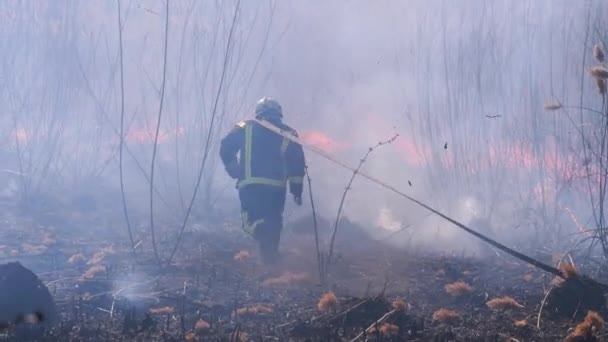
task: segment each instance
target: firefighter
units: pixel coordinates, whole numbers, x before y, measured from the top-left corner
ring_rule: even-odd
[[[241,206],[243,229],[258,242],[263,263],[270,263],[277,260],[287,189],[287,185],[297,205],[302,205],[303,179],[305,172],[305,160],[302,146],[260,125],[254,120],[246,120],[238,123],[222,140],[220,150],[220,157],[229,176],[236,180]],[[297,132],[282,122],[283,115],[281,105],[272,98],[265,97],[258,101],[255,110],[255,119],[267,122],[287,133],[297,137]]]

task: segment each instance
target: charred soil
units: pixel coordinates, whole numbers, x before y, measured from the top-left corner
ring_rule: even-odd
[[[597,310],[599,317],[605,317],[603,294],[591,294],[601,305],[589,307],[579,304],[581,298],[568,293],[571,289],[556,286],[551,277],[506,255],[480,258],[451,255],[432,255],[389,247],[369,239],[344,239],[337,242],[335,262],[325,285],[318,283],[313,236],[301,232],[285,233],[282,245],[282,262],[272,266],[262,266],[256,261],[255,245],[236,228],[197,224],[188,233],[173,264],[159,267],[151,256],[149,242],[143,239],[134,255],[126,244],[92,229],[78,236],[69,230],[22,223],[2,232],[0,254],[5,262],[18,260],[34,270],[48,287],[55,300],[61,323],[36,335],[34,339],[44,341],[127,341],[350,341],[357,337],[362,341],[558,341],[575,332],[574,327],[581,324],[590,310]],[[589,332],[581,341],[592,341],[603,336],[603,327],[589,323]],[[18,331],[5,329],[1,338],[5,340],[19,340]],[[555,301],[565,301],[568,313],[555,312]],[[172,238],[159,242],[160,246],[169,246],[174,235],[166,234]]]

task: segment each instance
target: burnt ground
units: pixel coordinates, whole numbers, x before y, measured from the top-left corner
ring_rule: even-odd
[[[259,265],[255,258],[255,247],[250,239],[240,232],[236,223],[220,225],[193,224],[184,237],[183,243],[173,263],[160,269],[154,260],[149,238],[139,242],[135,256],[131,251],[120,220],[113,223],[96,218],[70,217],[71,225],[43,225],[32,219],[15,218],[5,213],[0,234],[0,256],[4,262],[17,260],[33,270],[47,285],[56,302],[62,323],[47,331],[5,330],[1,338],[5,340],[96,341],[349,341],[393,309],[393,302],[401,298],[407,305],[390,314],[386,322],[395,325],[371,330],[359,340],[399,341],[561,341],[586,312],[576,312],[572,317],[554,316],[546,307],[537,327],[539,309],[553,278],[508,256],[491,254],[482,258],[470,258],[459,255],[434,255],[395,248],[367,239],[353,228],[343,230],[336,249],[336,261],[325,285],[319,284],[313,236],[304,232],[286,233],[282,243],[283,261],[271,267]],[[159,249],[164,259],[174,240],[174,235],[165,233],[177,226],[158,223]],[[486,304],[489,299],[510,295],[520,306],[490,309]],[[446,293],[446,285],[461,280],[472,287],[457,296]],[[433,314],[441,308],[456,311],[457,317],[439,322]],[[329,300],[324,311],[319,310],[319,298],[329,290],[336,294],[337,304]],[[144,228],[137,236],[146,236]]]

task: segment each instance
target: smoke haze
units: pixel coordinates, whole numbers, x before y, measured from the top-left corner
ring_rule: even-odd
[[[581,145],[570,117],[543,110],[543,103],[555,101],[593,106],[599,102],[592,80],[580,78],[593,63],[589,48],[602,38],[592,31],[585,44],[587,15],[593,22],[606,6],[600,1],[347,1],[308,1],[243,1],[240,5],[232,31],[236,1],[171,1],[169,11],[166,80],[157,161],[155,214],[169,223],[180,222],[194,189],[214,113],[210,150],[195,208],[197,219],[239,219],[238,201],[233,182],[224,174],[217,152],[219,141],[235,122],[250,117],[257,99],[263,96],[275,97],[283,106],[286,122],[299,131],[303,139],[326,150],[354,167],[370,146],[399,134],[397,141],[373,151],[362,170],[506,243],[534,246],[541,232],[551,232],[544,240],[558,248],[577,231],[572,216],[586,224],[591,218],[585,181],[575,177],[582,164]],[[0,168],[24,174],[26,181],[6,172],[1,177],[18,181],[20,190],[36,198],[59,192],[79,203],[85,194],[103,200],[116,212],[120,212],[118,156],[121,108],[118,14],[115,1],[46,2],[6,1],[0,4],[3,56],[0,93],[3,113],[0,119]],[[129,208],[146,216],[148,196],[148,178],[162,86],[166,3],[159,1],[122,1],[125,145],[124,167]],[[359,177],[347,196],[344,215],[362,225],[372,236],[381,239],[407,226],[403,231],[388,240],[401,246],[422,246],[447,251],[478,250],[478,243],[439,218]],[[320,214],[332,222],[351,173],[309,152],[307,159]],[[298,209],[288,206],[289,221],[311,213],[307,204]]]

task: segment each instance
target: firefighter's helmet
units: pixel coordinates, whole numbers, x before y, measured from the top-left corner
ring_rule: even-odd
[[[259,100],[256,106],[255,111],[255,117],[282,117],[282,108],[280,104],[275,100],[269,97],[264,97]]]

